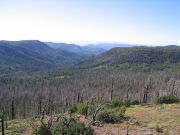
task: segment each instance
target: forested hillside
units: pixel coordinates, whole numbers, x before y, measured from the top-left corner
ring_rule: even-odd
[[[118,48],[114,48],[109,51],[106,52],[95,58],[85,62],[81,64],[86,67],[93,67],[105,65],[112,65],[131,64],[160,64],[169,63],[171,64],[180,62],[180,47],[178,46],[167,46],[165,47],[137,47],[121,48],[123,47]]]
[[[59,68],[68,67],[78,63],[90,57],[89,55],[79,53],[74,51],[74,52],[63,49],[57,48],[52,48],[45,44],[45,43],[35,40],[26,40],[24,41],[0,41],[0,72],[7,73],[19,71],[30,72],[47,71]]]

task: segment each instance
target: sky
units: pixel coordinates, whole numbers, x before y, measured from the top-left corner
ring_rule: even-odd
[[[167,45],[171,44],[175,45],[180,44],[180,0],[0,0],[0,40],[35,40],[58,42],[76,43],[83,44],[90,42],[104,42],[140,44],[155,45]]]

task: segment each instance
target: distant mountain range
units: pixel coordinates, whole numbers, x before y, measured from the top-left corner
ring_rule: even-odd
[[[94,56],[100,54],[102,54],[100,53],[107,51],[102,47],[96,48],[89,46],[81,46],[74,44],[59,43],[45,42],[47,45],[53,48],[60,49],[64,50],[69,52],[76,53],[83,55],[90,56]]]
[[[53,48],[42,42],[35,40],[26,40],[24,41],[0,41],[0,71],[4,72],[15,71],[20,71],[18,70],[25,71],[40,71],[53,69],[58,67],[62,67],[71,66],[78,63],[79,62],[84,60],[89,57],[89,56],[74,52],[59,48]]]
[[[46,44],[53,48],[58,48],[72,52],[78,53],[82,53],[91,55],[94,54],[94,55],[101,54],[101,53],[109,50],[116,47],[128,47],[139,46],[141,45],[128,44],[124,44],[110,43],[106,43],[90,44],[82,46],[74,44],[59,43],[47,42],[46,43]]]
[[[143,45],[133,44],[126,44],[120,43],[122,44],[114,43],[101,43],[97,44],[90,44],[86,45],[86,47],[97,48],[95,49],[99,48],[100,50],[100,48],[104,50],[105,51],[109,50],[116,47],[130,47],[137,46],[141,46]]]
[[[123,44],[95,44],[91,45],[81,46],[75,44],[57,43],[47,42],[43,42],[36,40],[23,40],[21,41],[0,41],[0,72],[6,73],[18,71],[24,71],[28,72],[41,71],[54,70],[52,69],[71,67],[77,65],[88,67],[96,66],[101,65],[109,65],[127,63],[156,63],[171,62],[173,63],[180,62],[180,47],[176,46],[158,47],[132,47],[137,45]]]
[[[52,69],[68,67],[72,66],[79,63],[92,57],[94,57],[108,50],[102,46],[103,47],[97,45],[96,46],[80,46],[75,44],[57,43],[47,42],[43,42],[36,40],[23,40],[21,41],[0,41],[0,72],[7,72],[13,71],[11,72],[18,71],[26,71],[30,72],[35,71],[52,70]]]

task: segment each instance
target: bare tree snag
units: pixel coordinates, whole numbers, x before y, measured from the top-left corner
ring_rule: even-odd
[[[126,92],[126,100],[129,100],[129,87]]]
[[[145,85],[144,90],[143,88],[143,92],[142,103],[147,103],[148,92],[149,90],[149,85]]]
[[[110,95],[110,99],[108,100],[112,101],[113,97],[114,87],[114,78],[112,78],[111,85]]]
[[[15,119],[15,109],[14,96],[11,103],[11,116],[12,120]]]
[[[42,101],[43,100],[39,99],[38,108],[39,115],[41,115],[42,111]]]
[[[23,104],[23,118],[26,118],[26,103],[24,99]]]
[[[78,93],[77,96],[77,103],[81,102],[80,101],[80,93]]]
[[[3,135],[5,135],[5,131],[4,120],[4,109],[3,112],[2,116],[0,120],[2,128],[1,127],[2,131],[1,130],[2,134]]]

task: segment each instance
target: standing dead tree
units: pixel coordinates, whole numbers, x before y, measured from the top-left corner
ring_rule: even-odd
[[[150,85],[145,85],[143,90],[142,103],[147,103],[148,96],[149,86]]]
[[[168,92],[167,90],[168,95],[175,96],[177,96],[177,89],[178,81],[177,81],[173,78],[171,78],[168,82]]]
[[[109,94],[110,94],[109,100],[112,101],[113,97],[114,87],[114,78],[112,76],[111,85],[111,89]]]
[[[15,119],[15,101],[13,96],[11,104],[11,116],[12,120]]]
[[[1,127],[2,132],[1,130],[2,134],[3,135],[5,135],[5,131],[4,120],[4,109],[3,112],[2,116],[0,116],[0,120],[2,128]]]
[[[152,81],[150,77],[149,76],[146,83],[145,81],[145,85],[142,91],[142,94],[140,98],[140,102],[143,104],[146,104],[148,101],[148,95],[150,92],[151,87],[152,89]]]

